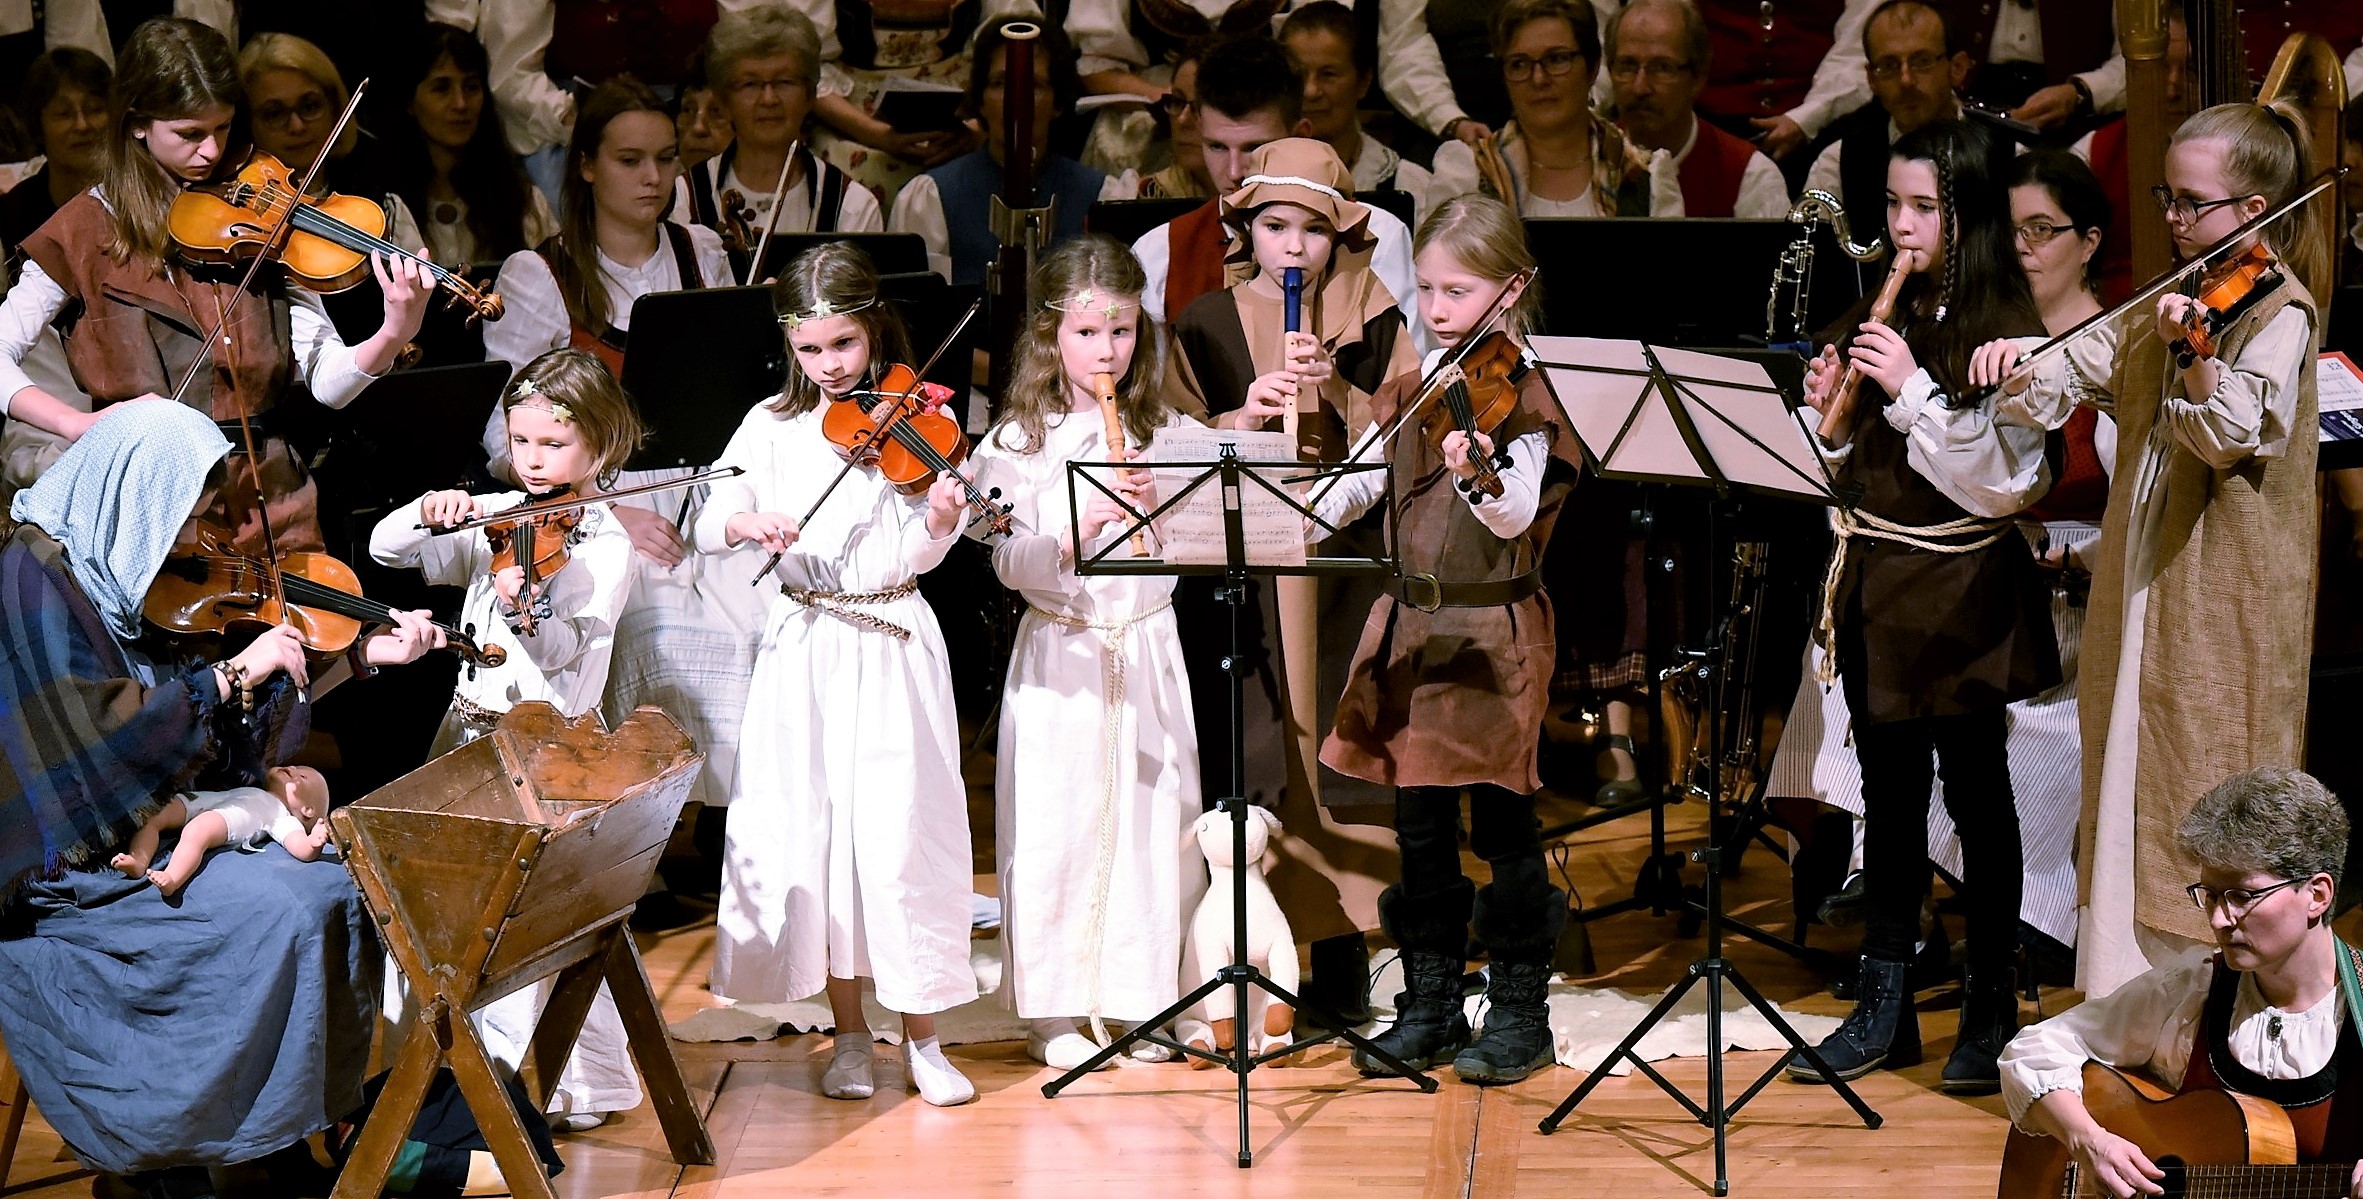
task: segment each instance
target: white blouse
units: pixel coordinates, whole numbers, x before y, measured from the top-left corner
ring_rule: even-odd
[[[2000,1056],[2001,1084],[2011,1119],[2023,1127],[2028,1109],[2044,1094],[2063,1089],[2081,1093],[2081,1070],[2088,1060],[2147,1074],[2168,1086],[2181,1085],[2202,1019],[2213,968],[2212,950],[2149,970],[2113,992],[2019,1031]],[[2283,1080],[2307,1077],[2326,1067],[2334,1054],[2344,1013],[2339,989],[2334,985],[2311,1009],[2287,1012],[2267,1005],[2251,976],[2243,975],[2233,1006],[2229,1046],[2235,1061],[2265,1078]]]

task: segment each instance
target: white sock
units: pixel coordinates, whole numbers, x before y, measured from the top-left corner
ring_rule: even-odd
[[[904,1056],[912,1084],[926,1102],[939,1107],[958,1106],[976,1099],[975,1087],[944,1055],[937,1036],[906,1042]]]
[[[1101,1046],[1082,1033],[1076,1021],[1069,1017],[1036,1018],[1029,1021],[1028,1052],[1038,1061],[1055,1069],[1071,1070],[1081,1065],[1099,1051]],[[1101,1069],[1114,1065],[1112,1058],[1101,1064]]]
[[[822,1094],[834,1099],[853,1100],[867,1099],[873,1095],[875,1087],[872,1071],[873,1057],[871,1046],[865,1033],[857,1039],[840,1035],[833,1050],[830,1063],[822,1076]]]

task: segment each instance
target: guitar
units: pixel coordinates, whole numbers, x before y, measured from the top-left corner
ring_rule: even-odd
[[[2133,1143],[2167,1174],[2162,1184],[2169,1199],[2210,1199],[2268,1195],[2278,1199],[2345,1199],[2353,1167],[2345,1164],[2297,1165],[2295,1132],[2283,1110],[2269,1101],[2220,1090],[2175,1095],[2098,1063],[2087,1063],[2083,1071],[2083,1100],[2088,1111],[2101,1126]],[[2070,1199],[2107,1194],[2098,1183],[2083,1178],[2065,1142],[2022,1132],[2014,1127],[2009,1133],[2002,1164],[1998,1199]]]

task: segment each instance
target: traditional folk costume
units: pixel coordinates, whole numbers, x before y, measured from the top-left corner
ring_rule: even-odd
[[[1002,193],[1002,168],[987,149],[982,148],[912,178],[897,195],[888,226],[895,232],[917,234],[926,245],[930,269],[956,285],[979,285],[1000,246],[992,228],[991,208]],[[1036,164],[1035,185],[1044,203],[1056,202],[1049,244],[1054,245],[1081,235],[1093,202],[1134,199],[1140,185],[1134,171],[1109,175],[1060,155],[1045,153]]]
[[[1142,301],[1145,314],[1162,322],[1175,322],[1199,296],[1222,290],[1236,281],[1242,255],[1251,260],[1225,216],[1220,197],[1142,235],[1130,246],[1147,279]],[[1411,231],[1394,215],[1380,208],[1368,208],[1368,267],[1401,312],[1405,328],[1418,353],[1433,349],[1418,311]],[[1338,189],[1350,196],[1351,185]]]
[[[1072,526],[1066,463],[1109,459],[1102,420],[1093,413],[1051,417],[1041,447],[1026,453],[1012,446],[1023,434],[1011,424],[985,439],[974,458],[977,480],[1010,503],[1013,532],[993,549],[995,571],[1027,604],[1011,653],[1001,708],[997,778],[997,844],[1011,993],[1018,1014],[1028,1020],[1086,1016],[1136,1024],[1177,1000],[1184,929],[1209,877],[1190,827],[1203,809],[1192,697],[1172,607],[1176,578],[1170,575],[1081,576],[1061,558],[1060,536]],[[1128,522],[1117,522],[1077,551],[1086,558],[1119,539]],[[1195,423],[1176,413],[1168,423]]]
[[[820,41],[822,65],[815,96],[841,96],[867,115],[875,116],[891,89],[912,82],[966,88],[969,69],[969,45],[985,12],[1010,7],[1008,0],[903,0],[883,4],[870,0],[790,0],[791,5],[812,21]],[[901,190],[922,168],[855,140],[817,120],[809,126],[813,147],[826,159],[891,207]]]
[[[819,993],[829,978],[874,977],[879,1004],[905,1015],[941,1012],[978,996],[969,956],[971,853],[957,723],[945,646],[934,613],[917,593],[917,576],[939,564],[960,534],[930,535],[925,497],[903,496],[872,469],[855,468],[816,511],[765,586],[771,604],[760,635],[746,714],[747,739],[733,795],[712,990],[735,1001],[782,1002]],[[804,513],[844,465],[821,430],[823,408],[791,418],[762,405],[750,410],[717,465],[744,467],[746,474],[718,483],[694,529],[700,553],[724,552],[729,518],[751,512]]]
[[[0,545],[0,589],[10,616],[0,634],[0,722],[6,725],[13,766],[0,780],[0,906],[12,925],[0,942],[0,1033],[41,1116],[88,1166],[115,1174],[248,1160],[285,1148],[347,1114],[360,1102],[381,960],[366,907],[343,867],[279,854],[219,853],[174,899],[106,863],[179,790],[254,783],[304,742],[311,707],[281,675],[260,684],[252,713],[220,700],[218,675],[206,665],[160,660],[139,640],[141,603],[211,468],[230,448],[203,416],[172,404],[134,404],[98,425],[13,504],[14,529]],[[274,1030],[270,1036],[213,1035],[226,1027]]]
[[[2356,948],[2337,943],[2339,983],[2309,1010],[2285,1011],[2269,1006],[2250,975],[2230,968],[2218,956],[2194,954],[2150,969],[2111,991],[2019,1032],[2001,1058],[2003,1092],[2012,1121],[2022,1127],[2034,1102],[2055,1089],[2082,1092],[2082,1067],[2092,1061],[2143,1074],[2181,1094],[2219,1089],[2266,1100],[2283,1108],[2294,1128],[2298,1163],[2351,1162],[2363,1153],[2363,995],[2356,987]]]
[[[690,555],[670,569],[641,554],[632,554],[633,581],[615,632],[602,709],[612,728],[643,703],[662,707],[685,729],[706,759],[691,799],[715,808],[727,804],[735,781],[744,705],[766,603],[764,592],[751,585],[762,555],[742,552]],[[520,369],[544,352],[569,345],[612,346],[618,360],[628,334],[631,307],[642,294],[725,284],[734,277],[723,244],[710,229],[667,224],[657,254],[629,269],[600,253],[601,278],[615,329],[597,334],[572,324],[544,252],[522,251],[505,263],[498,283],[510,306],[502,321],[486,325],[487,353]],[[660,492],[612,502],[658,513],[670,521],[682,516],[683,492]],[[486,447],[497,465],[508,460],[505,417],[496,406],[486,432]],[[615,482],[618,489],[680,477],[686,470],[624,471]],[[683,528],[693,525],[702,490],[693,494]]]
[[[2136,314],[2114,377],[2105,384],[2121,434],[2103,543],[2112,548],[2093,565],[2085,705],[2084,817],[2079,858],[2085,865],[2078,985],[2092,995],[2105,994],[2141,971],[2211,936],[2204,919],[2180,894],[2198,868],[2174,843],[2178,821],[2207,789],[2241,769],[2301,761],[2312,627],[2317,524],[2315,355],[2319,326],[2313,297],[2286,271],[2280,284],[2215,336],[2221,378],[2213,395],[2193,400],[2148,314]]]
[[[1335,374],[1319,392],[1300,395],[1299,444],[1334,462],[1370,424],[1370,397],[1382,382],[1417,367],[1394,297],[1369,269],[1372,221],[1383,214],[1347,199],[1350,183],[1332,148],[1315,140],[1291,138],[1259,149],[1242,187],[1221,201],[1227,218],[1238,226],[1227,268],[1233,285],[1197,298],[1175,324],[1169,402],[1179,411],[1216,415],[1240,406],[1253,379],[1282,365],[1285,321],[1282,301],[1247,286],[1257,269],[1244,228],[1256,209],[1275,200],[1299,204],[1327,215],[1338,233],[1329,267],[1303,297],[1303,330],[1317,335],[1335,362]],[[1246,692],[1247,799],[1278,811],[1284,828],[1269,877],[1299,941],[1316,941],[1377,927],[1377,892],[1395,877],[1395,853],[1383,825],[1392,796],[1369,786],[1352,798],[1326,790],[1354,790],[1354,781],[1336,775],[1321,781],[1315,767],[1326,698],[1341,693],[1349,649],[1342,637],[1317,638],[1318,628],[1349,629],[1371,610],[1376,584],[1297,577],[1249,581],[1253,599],[1242,617],[1251,666]],[[1182,643],[1190,661],[1201,761],[1230,761],[1229,688],[1217,663],[1230,652],[1230,614],[1207,581],[1191,579],[1177,588],[1175,602]],[[1374,528],[1340,533],[1338,553],[1368,552],[1382,543]],[[1325,809],[1334,804],[1352,807],[1345,820]]]
[[[1980,883],[1967,895],[1969,957],[1961,1033],[1944,1077],[1958,1087],[1990,1086],[1991,1060],[2015,1024],[2015,994],[2010,985],[2021,899],[2020,833],[2006,747],[2007,705],[2058,685],[2061,675],[2046,586],[2027,543],[2008,519],[2048,489],[2047,432],[2065,420],[2066,384],[2054,364],[2022,395],[1955,409],[1945,389],[1966,384],[1937,380],[1926,367],[1939,321],[1920,311],[1909,293],[1891,322],[1923,365],[1891,400],[1877,383],[1864,379],[1848,444],[1828,455],[1839,485],[1863,488],[1855,507],[1837,510],[1838,532],[1820,630],[1843,686],[1861,768],[1865,809],[1866,927],[1856,1009],[1818,1049],[1842,1077],[1919,1060],[1918,1026],[1903,979],[1921,934],[1920,913],[1930,882],[1927,815],[1936,774],[1944,778],[1943,801],[1963,839],[1963,864]],[[2012,310],[1951,315],[2036,345],[2041,326],[2029,303]],[[1810,1082],[1822,1075],[1802,1060],[1790,1072]],[[1856,312],[1838,349],[1845,354],[1862,317]],[[1918,275],[1905,290],[1934,285]]]
[[[729,243],[728,228],[746,231],[743,245],[732,245],[728,251],[729,281],[750,280],[753,251],[766,228],[780,233],[884,231],[883,214],[875,194],[801,144],[792,151],[797,164],[785,188],[775,192],[779,178],[745,179],[736,168],[737,144],[733,143],[718,155],[688,169],[676,183],[674,203],[667,218],[676,223],[706,227]],[[773,208],[781,207],[775,224]]]
[[[1525,185],[1530,173],[1530,150],[1514,120],[1502,129],[1497,142],[1515,195],[1500,197],[1525,217],[1610,217],[1683,216],[1684,199],[1672,155],[1666,151],[1643,151],[1628,140],[1621,129],[1594,113],[1588,115],[1592,163],[1590,184],[1580,196],[1570,199],[1552,199],[1533,194]]]
[[[1540,372],[1528,365],[1518,382],[1519,405],[1491,436],[1508,457],[1499,498],[1464,491],[1440,452],[1413,424],[1388,448],[1389,470],[1348,475],[1320,507],[1323,518],[1340,524],[1392,495],[1387,515],[1401,559],[1401,580],[1370,609],[1320,760],[1342,774],[1393,788],[1402,879],[1378,900],[1382,925],[1403,952],[1406,985],[1389,1047],[1398,1058],[1423,1066],[1458,1053],[1456,1071],[1469,1081],[1514,1081],[1550,1059],[1546,988],[1567,896],[1548,882],[1532,798],[1539,785],[1536,756],[1557,654],[1551,603],[1543,589],[1541,558],[1582,461]],[[1460,982],[1472,922],[1490,957],[1486,1037],[1468,1048]],[[1372,399],[1373,438],[1419,397],[1422,374],[1393,377]],[[1471,848],[1492,867],[1491,883],[1479,892],[1464,875],[1460,863],[1461,796],[1469,792]],[[1378,1072],[1386,1067],[1357,1055],[1357,1064]]]
[[[285,281],[274,267],[261,271],[255,287],[240,293],[238,273],[194,272],[177,263],[116,262],[102,251],[114,235],[111,211],[95,189],[68,202],[23,245],[28,261],[0,307],[0,404],[33,382],[19,365],[60,317],[66,356],[75,384],[100,408],[151,393],[169,396],[192,362],[205,355],[210,369],[200,369],[183,401],[211,417],[235,445],[243,446],[237,418],[244,415],[255,437],[263,503],[257,503],[253,476],[241,458],[224,489],[221,509],[236,518],[235,540],[242,552],[263,552],[262,506],[267,502],[273,539],[281,552],[324,550],[317,509],[317,489],[308,469],[275,429],[272,412],[291,385],[304,384],[323,405],[342,408],[371,383],[323,311],[319,296]],[[208,352],[203,339],[226,312],[223,341]]]
[[[474,628],[482,645],[500,647],[508,655],[503,665],[465,669],[429,754],[436,757],[489,733],[502,715],[519,703],[540,700],[571,719],[596,708],[606,688],[612,645],[634,576],[634,552],[628,535],[605,502],[587,505],[570,540],[569,563],[545,581],[547,597],[535,606],[536,624],[529,635],[492,585],[492,551],[483,530],[438,535],[421,528],[421,501],[391,511],[372,532],[371,555],[381,565],[420,569],[430,584],[465,586],[459,626]],[[618,1013],[603,983],[564,1071],[550,1095],[549,1111],[571,1115],[625,1111],[639,1105],[641,1094]],[[521,1065],[553,985],[547,981],[502,998],[480,1010],[475,1018],[491,1055],[513,1072]],[[407,1034],[413,1022],[395,1015],[408,1005],[389,972],[387,1005],[392,1036]],[[496,513],[528,500],[519,491],[485,498],[485,511]]]

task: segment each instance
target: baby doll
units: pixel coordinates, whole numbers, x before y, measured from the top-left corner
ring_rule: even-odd
[[[126,851],[111,859],[110,865],[134,880],[143,875],[167,896],[173,896],[193,878],[209,851],[227,845],[242,849],[257,846],[266,839],[276,842],[299,861],[316,861],[329,835],[325,820],[330,799],[324,777],[311,767],[283,766],[267,770],[263,786],[188,792],[176,797],[143,824]],[[163,869],[150,869],[164,831],[180,829],[181,838]]]

